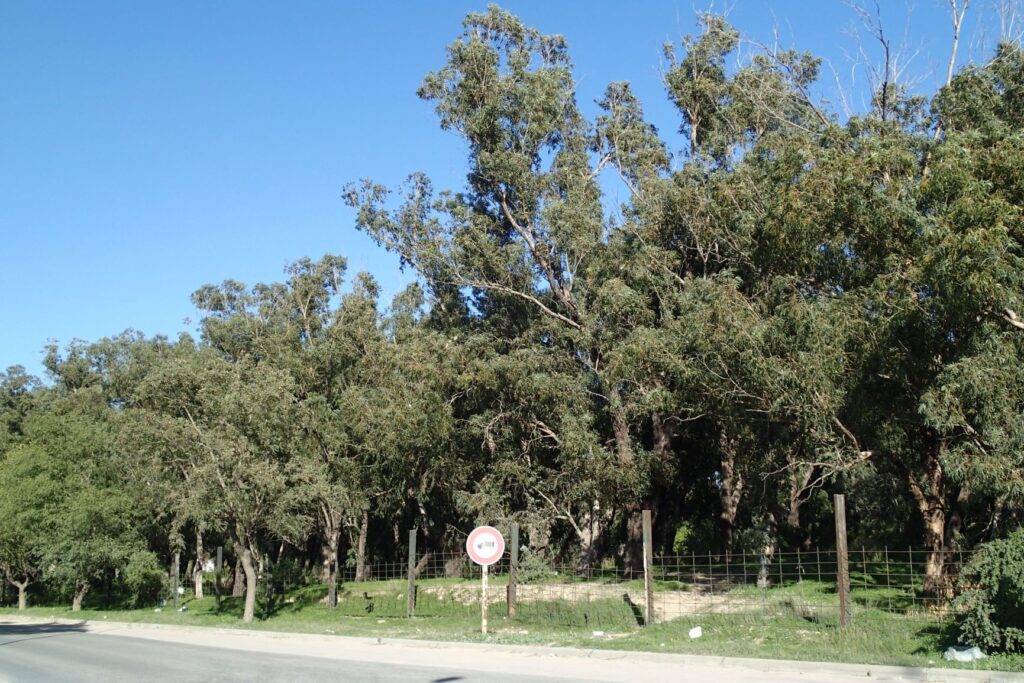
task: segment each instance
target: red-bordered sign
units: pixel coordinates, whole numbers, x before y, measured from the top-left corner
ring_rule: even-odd
[[[479,565],[488,566],[497,562],[502,556],[505,550],[505,542],[500,532],[491,526],[481,526],[473,530],[467,538],[466,549],[471,560]]]

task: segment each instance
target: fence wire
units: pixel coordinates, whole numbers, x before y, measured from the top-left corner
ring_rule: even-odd
[[[753,618],[793,616],[816,622],[838,623],[839,605],[837,590],[838,559],[835,550],[812,550],[755,555],[743,553],[655,556],[651,569],[653,622],[662,623],[686,617],[716,614]],[[644,573],[607,563],[589,566],[571,563],[551,564],[532,557],[516,566],[514,611],[509,613],[510,556],[508,552],[489,571],[488,607],[494,615],[508,615],[518,622],[605,629],[630,628],[646,623],[647,607]],[[850,601],[853,616],[890,614],[939,619],[947,617],[952,588],[970,553],[955,551],[936,553],[914,548],[849,549]],[[413,614],[417,617],[469,617],[479,614],[481,568],[469,561],[464,552],[419,554],[413,568]],[[358,581],[355,567],[340,566],[337,577],[337,611],[338,615],[401,619],[409,614],[409,562],[368,562]],[[259,576],[259,599],[264,612],[324,603],[327,588],[318,569],[285,562],[276,565],[266,561]],[[925,592],[928,563],[941,567],[941,581]],[[191,576],[181,576],[180,585],[191,594],[195,590]],[[205,594],[213,594],[213,576],[205,574]],[[229,586],[231,570],[222,570],[222,585]]]

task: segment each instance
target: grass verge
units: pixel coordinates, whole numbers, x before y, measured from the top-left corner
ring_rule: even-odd
[[[270,611],[264,601],[257,604],[257,619],[249,625],[241,622],[241,598],[225,598],[219,611],[212,596],[198,600],[189,595],[181,601],[187,611],[176,612],[171,605],[130,610],[88,609],[73,614],[67,607],[31,607],[23,612],[3,607],[0,614],[20,614],[37,617],[139,622],[321,634],[610,649],[708,655],[929,667],[933,666],[1004,671],[1024,671],[1024,655],[995,655],[975,663],[953,663],[942,660],[942,652],[953,643],[950,629],[925,612],[891,613],[866,600],[859,602],[852,626],[840,630],[833,611],[809,610],[786,597],[784,590],[761,602],[760,608],[713,614],[690,614],[643,628],[638,625],[637,605],[625,600],[591,595],[581,604],[578,600],[548,599],[522,602],[516,618],[507,618],[504,600],[490,604],[490,634],[479,634],[478,584],[430,579],[417,585],[417,616],[405,618],[406,584],[402,581],[382,581],[345,585],[339,593],[339,607],[332,611],[319,602],[326,590],[321,585],[309,585],[276,598]],[[699,639],[689,639],[690,628],[700,625],[704,634]],[[504,597],[501,587],[494,591]],[[806,585],[800,591],[814,590]]]

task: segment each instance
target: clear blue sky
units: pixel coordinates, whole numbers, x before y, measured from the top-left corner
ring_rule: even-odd
[[[41,349],[47,340],[96,339],[130,328],[175,336],[197,317],[188,296],[202,284],[232,278],[248,283],[280,280],[286,262],[331,252],[348,256],[351,273],[366,269],[380,280],[387,299],[408,282],[396,260],[353,229],[353,216],[338,196],[344,183],[365,177],[394,186],[413,170],[425,170],[440,187],[460,184],[466,153],[455,138],[438,130],[431,107],[414,96],[423,74],[443,64],[445,46],[457,36],[465,12],[484,9],[486,2],[148,2],[6,1],[0,9],[0,368],[19,363],[40,374]],[[677,116],[665,98],[659,75],[661,45],[694,31],[694,3],[671,1],[639,2],[507,2],[503,5],[545,32],[565,34],[575,63],[580,102],[590,111],[609,80],[631,80],[650,115],[674,147],[680,147]],[[729,18],[745,33],[767,42],[777,25],[783,42],[828,58],[846,82],[864,83],[863,71],[850,71],[856,44],[847,33],[856,16],[840,0],[734,0]],[[882,1],[886,30],[921,51],[910,67],[927,88],[943,78],[950,45],[946,0]],[[962,59],[981,57],[997,26],[991,0],[977,0],[966,23]]]

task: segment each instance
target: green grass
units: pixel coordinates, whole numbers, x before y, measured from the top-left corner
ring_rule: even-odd
[[[332,611],[319,602],[326,592],[322,585],[305,586],[277,599],[274,608],[264,620],[267,608],[261,600],[257,605],[257,620],[248,625],[241,623],[242,599],[226,597],[219,612],[212,596],[199,601],[187,595],[182,602],[189,610],[177,613],[170,604],[162,609],[109,610],[87,609],[75,614],[65,607],[32,607],[24,613],[29,616],[154,623],[359,636],[559,646],[784,659],[919,666],[945,666],[1024,672],[1024,655],[995,655],[978,663],[955,664],[943,661],[941,652],[952,643],[949,630],[925,610],[888,611],[900,592],[861,586],[853,591],[854,617],[852,626],[840,630],[833,586],[810,581],[761,591],[751,587],[733,589],[728,596],[749,609],[735,613],[687,615],[645,628],[638,626],[639,609],[622,599],[592,595],[589,602],[558,598],[521,602],[517,616],[508,620],[504,600],[490,605],[490,634],[479,634],[479,584],[471,581],[432,579],[418,582],[416,617],[405,618],[407,584],[400,580],[345,584],[339,592],[339,607]],[[638,596],[642,593],[631,582],[615,588]],[[687,631],[700,624],[704,637],[691,641]],[[505,596],[504,582],[494,581],[491,595]],[[555,597],[566,584],[545,584]],[[16,614],[17,610],[0,608],[0,614]],[[594,630],[605,632],[595,638]]]

